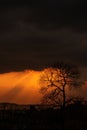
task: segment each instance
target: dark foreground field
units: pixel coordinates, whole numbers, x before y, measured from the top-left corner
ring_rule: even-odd
[[[19,107],[15,105],[11,104],[0,104],[0,130],[61,130],[62,126],[61,117],[61,112],[59,109],[55,109],[48,107],[50,108],[45,108],[44,106],[40,107],[42,106],[21,106]],[[86,130],[87,128],[87,105],[71,105],[66,108],[65,113],[64,130]]]

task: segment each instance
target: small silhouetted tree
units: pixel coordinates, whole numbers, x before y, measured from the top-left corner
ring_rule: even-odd
[[[45,69],[42,75],[41,74],[41,78],[40,82],[42,83],[41,89],[40,90],[43,95],[42,102],[43,104],[47,104],[56,105],[60,107],[61,108],[62,118],[62,129],[64,129],[64,113],[66,105],[70,103],[73,99],[73,97],[71,93],[69,95],[69,90],[73,88],[75,88],[79,86],[80,86],[80,80],[79,82],[80,74],[77,67],[74,65],[63,63],[58,63],[49,68]]]

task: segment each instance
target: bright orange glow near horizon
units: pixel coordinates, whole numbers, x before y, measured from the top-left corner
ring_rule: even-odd
[[[39,91],[39,79],[42,72],[40,71],[26,70],[28,71],[18,72],[12,72],[8,73],[0,74],[0,102],[12,102],[20,104],[35,104],[40,102],[41,95]]]
[[[12,103],[25,104],[36,104],[40,103],[42,95],[39,90],[40,90],[40,83],[39,81],[40,77],[44,71],[45,70],[41,71],[27,70],[26,71],[18,72],[10,72],[8,73],[0,74],[0,102],[8,102]],[[85,97],[87,94],[87,81],[86,83],[79,92],[83,94]],[[75,90],[76,93],[78,93],[77,91]]]

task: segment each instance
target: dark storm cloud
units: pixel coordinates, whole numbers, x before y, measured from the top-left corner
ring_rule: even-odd
[[[78,1],[70,1],[62,1],[58,3],[58,1],[54,1],[50,0],[52,1],[47,3],[43,4],[42,5],[43,1],[39,4],[38,5],[39,1],[36,2],[34,1],[33,0],[33,4],[23,5],[25,6],[16,4],[15,6],[9,4],[9,6],[3,6],[0,10],[0,70],[1,72],[17,70],[21,70],[31,68],[36,69],[40,69],[50,63],[53,63],[59,60],[68,60],[76,63],[83,66],[83,65],[87,66],[86,56],[87,58],[87,50],[86,52],[87,44],[87,19],[86,14],[87,12],[86,5],[85,1]]]
[[[38,0],[32,1],[34,0],[31,0],[32,4],[28,4],[28,6],[22,6],[24,5],[19,6],[18,2],[17,5],[13,6],[4,6],[8,8],[4,8],[3,10],[3,14],[1,10],[1,23],[5,24],[4,25],[4,29],[7,29],[14,28],[16,23],[15,22],[19,20],[20,22],[20,20],[33,23],[36,25],[36,23],[38,27],[42,29],[54,29],[64,27],[69,27],[80,30],[82,29],[83,30],[87,29],[87,24],[86,26],[87,20],[87,16],[86,18],[87,10],[87,4],[85,0],[84,1],[80,0],[81,1],[75,0],[77,1],[67,0],[63,0],[59,1],[55,0],[54,1],[52,0],[44,1],[42,0],[41,2]],[[3,27],[2,25],[2,29],[3,31]],[[7,17],[7,21],[6,19]]]

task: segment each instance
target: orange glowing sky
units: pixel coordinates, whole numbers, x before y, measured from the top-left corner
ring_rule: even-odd
[[[12,103],[25,104],[35,104],[40,103],[42,95],[39,90],[40,90],[40,87],[39,82],[40,76],[42,73],[42,71],[37,71],[29,70],[25,70],[27,71],[17,72],[12,72],[1,74],[0,75],[0,102],[8,102]],[[87,90],[86,92],[87,88],[86,86],[87,82],[82,89],[81,88],[80,93],[84,94],[85,97],[87,94]]]
[[[8,73],[0,74],[0,102],[13,102],[23,104],[31,103],[29,104],[39,103],[40,101],[41,95],[39,91],[39,79],[42,72],[40,71],[34,71],[30,70],[32,71],[26,70],[28,71],[18,72],[12,72]]]

